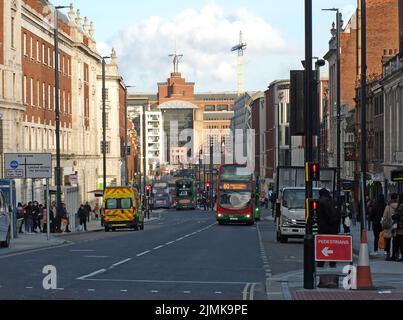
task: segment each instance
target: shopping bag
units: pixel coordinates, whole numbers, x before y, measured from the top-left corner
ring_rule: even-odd
[[[383,230],[380,234],[378,244],[378,248],[381,249],[385,249],[386,247],[385,239],[384,234],[385,234]]]

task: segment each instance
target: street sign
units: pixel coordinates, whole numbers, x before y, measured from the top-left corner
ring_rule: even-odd
[[[340,262],[353,262],[353,245],[352,236],[325,235],[315,235],[315,260],[321,262],[325,261]]]
[[[5,172],[6,178],[13,179],[48,179],[52,178],[52,154],[42,154],[40,153],[36,154],[22,153],[20,154],[5,154]]]

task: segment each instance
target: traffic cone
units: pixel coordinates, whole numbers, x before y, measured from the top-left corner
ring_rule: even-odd
[[[369,290],[373,289],[372,277],[371,272],[369,261],[369,256],[368,245],[367,234],[366,230],[363,230],[361,236],[361,241],[357,271],[357,290]]]

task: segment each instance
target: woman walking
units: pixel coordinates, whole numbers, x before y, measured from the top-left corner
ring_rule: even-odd
[[[386,245],[385,249],[386,253],[386,259],[387,261],[391,261],[396,260],[395,253],[393,247],[393,256],[391,256],[392,244],[392,239],[394,238],[393,221],[392,217],[395,213],[397,209],[399,206],[399,198],[397,194],[392,194],[390,203],[386,206],[382,220],[382,227],[384,231],[384,236]]]

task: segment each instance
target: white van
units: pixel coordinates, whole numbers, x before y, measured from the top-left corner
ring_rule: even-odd
[[[306,230],[305,207],[306,199],[305,188],[297,187],[291,187],[289,188],[285,188],[281,191],[279,201],[280,199],[280,215],[276,221],[277,241],[283,243],[287,243],[289,238],[304,238]],[[313,194],[313,199],[319,199],[319,193],[320,189],[314,187]],[[314,227],[314,231],[318,228]]]
[[[4,248],[8,248],[10,244],[11,234],[11,227],[10,225],[11,221],[11,217],[9,211],[9,210],[6,199],[3,193],[1,191],[0,194],[0,247]]]

